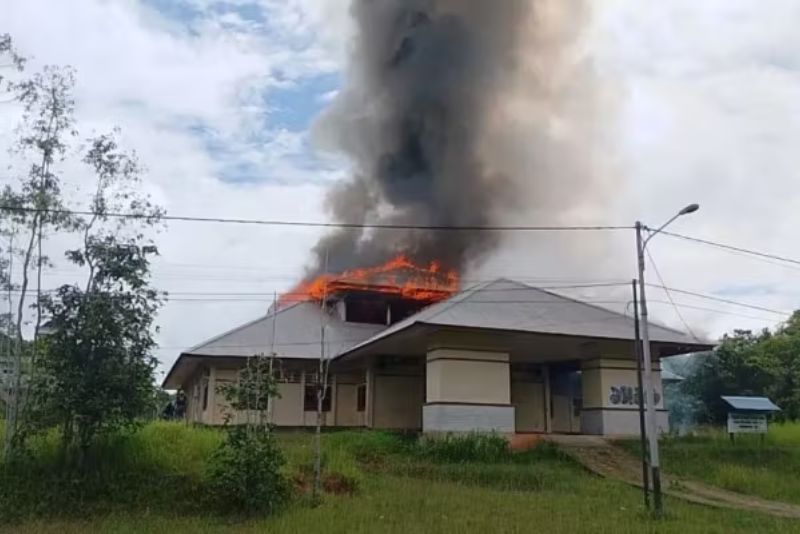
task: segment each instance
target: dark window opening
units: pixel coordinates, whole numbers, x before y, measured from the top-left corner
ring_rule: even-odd
[[[208,381],[206,380],[203,385],[203,396],[202,407],[203,411],[207,410],[208,406],[208,394],[209,392]]]
[[[316,383],[307,383],[305,387],[304,396],[304,411],[309,412],[316,412],[318,405],[318,387]],[[331,412],[331,387],[329,386],[325,390],[325,395],[322,400],[322,412]]]
[[[392,301],[390,305],[391,324],[396,323],[410,316],[415,314],[428,305],[424,301],[406,300],[398,300],[396,301]]]
[[[345,318],[346,322],[386,325],[388,321],[388,303],[383,300],[371,299],[367,297],[354,296],[345,300]]]
[[[366,384],[362,384],[357,386],[357,412],[364,412],[366,409]]]

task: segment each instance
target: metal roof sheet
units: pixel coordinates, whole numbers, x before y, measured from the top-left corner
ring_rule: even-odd
[[[347,351],[362,347],[419,323],[440,326],[467,327],[536,333],[627,340],[634,340],[634,323],[633,318],[608,309],[507,279],[502,279],[482,284],[461,292],[449,299],[429,307],[412,316],[401,321]],[[685,333],[650,322],[650,341],[691,346],[714,346],[709,341],[692,337]]]
[[[723,400],[736,410],[746,411],[771,412],[779,411],[782,409],[776,405],[767,397],[747,396],[720,396]]]
[[[467,289],[392,326],[348,323],[335,315],[324,315],[319,305],[313,302],[302,302],[246,324],[206,341],[184,352],[181,356],[246,357],[273,352],[280,358],[295,359],[318,359],[320,354],[322,322],[326,321],[325,338],[326,357],[342,356],[418,324],[488,329],[597,338],[632,340],[634,336],[634,323],[631,317],[607,309],[506,279],[500,279]],[[693,347],[710,347],[711,343],[691,337],[687,334],[650,322],[651,341]],[[182,358],[178,358],[164,382],[169,381]]]
[[[347,323],[334,314],[330,315],[324,314],[317,303],[310,302],[302,302],[251,322],[209,340],[184,352],[185,355],[247,357],[274,351],[279,358],[308,359],[319,359],[322,341],[321,336],[321,328],[324,320],[325,324],[325,348],[327,357],[331,357],[352,346],[367,339],[387,327],[379,325]]]

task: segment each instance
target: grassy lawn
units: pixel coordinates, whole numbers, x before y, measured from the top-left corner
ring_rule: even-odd
[[[63,517],[35,518],[0,527],[3,532],[35,533],[122,532],[170,532],[181,533],[226,532],[404,532],[530,532],[548,530],[554,532],[720,532],[800,532],[800,522],[777,519],[758,514],[706,508],[668,500],[669,517],[655,522],[643,515],[640,493],[635,489],[590,475],[550,447],[492,460],[492,451],[472,451],[479,460],[465,461],[447,448],[419,454],[401,439],[388,434],[364,432],[333,433],[324,435],[325,468],[352,481],[357,490],[354,494],[327,495],[322,505],[312,509],[301,497],[276,517],[241,522],[211,516],[182,502],[181,485],[188,489],[202,476],[204,461],[220,438],[219,431],[158,423],[125,441],[126,465],[146,470],[157,490],[158,500],[147,501],[144,489],[131,500],[122,500],[98,513],[67,518]],[[287,455],[289,474],[302,469],[311,459],[311,434],[298,432],[280,434],[280,440]],[[181,484],[160,482],[153,465],[168,479]]]
[[[22,533],[149,532],[199,533],[204,532],[343,532],[367,533],[372,532],[440,532],[447,533],[484,532],[632,532],[697,533],[766,532],[800,532],[798,523],[758,515],[715,510],[669,501],[670,518],[656,523],[642,517],[639,507],[639,493],[631,488],[589,477],[567,473],[575,478],[577,491],[543,490],[535,492],[505,491],[447,482],[434,482],[405,477],[371,476],[357,497],[329,497],[321,507],[314,509],[297,505],[276,518],[242,523],[233,523],[211,518],[174,518],[151,514],[116,515],[90,520],[31,522],[8,531]]]
[[[735,443],[731,443],[728,435],[721,430],[707,430],[696,436],[664,439],[661,443],[662,465],[666,472],[699,480],[730,490],[770,499],[800,504],[800,423],[790,424],[772,424],[763,444],[758,436],[746,435],[737,436]],[[626,442],[625,447],[638,452],[638,443]]]

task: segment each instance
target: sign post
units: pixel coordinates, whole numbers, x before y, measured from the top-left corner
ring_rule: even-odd
[[[735,441],[735,434],[760,434],[763,443],[764,436],[768,431],[768,414],[781,409],[765,397],[743,397],[723,396],[722,399],[733,409],[728,413],[727,424],[727,429],[731,442]]]

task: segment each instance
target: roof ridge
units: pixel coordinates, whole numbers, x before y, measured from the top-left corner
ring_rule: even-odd
[[[569,296],[525,283],[512,280],[508,280],[513,283],[527,287],[543,293],[579,304],[591,308],[613,314],[633,323],[635,318],[606,307],[591,303]],[[667,326],[648,318],[648,323],[653,326],[684,336],[692,336],[696,342],[703,342],[689,333]]]

